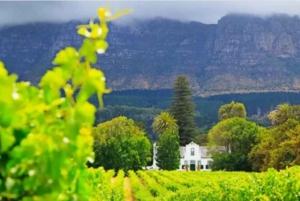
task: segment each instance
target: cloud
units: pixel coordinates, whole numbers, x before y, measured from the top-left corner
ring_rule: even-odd
[[[168,18],[185,21],[198,21],[209,24],[216,23],[223,16],[229,13],[241,13],[254,14],[263,16],[278,13],[282,13],[290,15],[298,15],[299,13],[300,2],[295,0],[293,1],[280,0],[275,2],[269,1],[200,1],[196,2],[192,1],[173,2],[169,1],[159,2],[161,1],[139,1],[141,2],[131,1],[127,2],[123,1],[114,1],[110,3],[112,8],[118,7],[122,9],[129,7],[135,11],[120,22],[129,22],[133,19],[146,19],[153,18],[158,16]],[[55,22],[65,22],[78,19],[88,19],[96,14],[96,8],[109,4],[106,2],[99,2],[95,1],[91,2],[52,1],[42,2],[34,1],[30,2],[26,1],[18,1],[14,2],[0,2],[0,25],[20,24],[32,22],[42,22],[46,21]]]

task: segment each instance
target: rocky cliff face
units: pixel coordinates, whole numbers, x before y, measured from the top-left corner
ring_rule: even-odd
[[[197,22],[183,23],[176,21],[157,18],[153,20],[137,22],[128,26],[121,26],[111,25],[108,39],[110,46],[106,54],[100,57],[97,66],[104,70],[110,87],[116,90],[137,89],[154,89],[171,88],[177,75],[184,74],[189,77],[195,94],[204,95],[231,93],[263,92],[272,91],[299,91],[300,85],[300,18],[278,15],[263,19],[255,16],[237,15],[228,15],[219,20],[217,25],[207,25]],[[47,69],[51,68],[51,62],[58,51],[66,46],[72,46],[79,47],[82,38],[76,34],[76,25],[80,23],[74,21],[62,24],[41,23],[10,27],[0,29],[0,60],[4,61],[10,71],[18,73],[21,79],[29,80],[37,84],[40,77]]]
[[[214,41],[214,52],[212,62],[206,68],[206,74],[210,75],[211,79],[206,80],[206,85],[207,89],[214,89],[218,94],[218,91],[230,92],[233,90],[237,92],[256,91],[272,91],[299,90],[299,62],[300,20],[296,17],[292,18],[287,16],[273,16],[266,19],[251,16],[231,15],[223,18],[218,22],[216,33],[216,37]]]

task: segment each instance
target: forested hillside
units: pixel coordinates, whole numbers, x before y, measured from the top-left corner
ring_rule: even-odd
[[[199,132],[206,133],[212,126],[218,122],[218,111],[221,106],[232,101],[240,102],[245,105],[247,112],[247,118],[261,125],[266,126],[270,124],[270,122],[267,118],[267,116],[270,111],[275,109],[278,104],[286,103],[295,104],[300,104],[300,94],[296,93],[254,93],[250,94],[234,94],[220,95],[208,97],[194,97],[193,101],[196,105],[195,121],[200,130]],[[106,121],[121,115],[127,116],[139,122],[143,122],[145,124],[147,132],[151,139],[157,139],[157,136],[152,136],[151,125],[154,117],[162,110],[168,110],[172,96],[173,95],[171,90],[131,90],[127,91],[113,92],[104,96],[105,103],[107,103],[105,109],[97,111],[97,117],[96,124]],[[97,103],[96,98],[93,98],[92,101]]]

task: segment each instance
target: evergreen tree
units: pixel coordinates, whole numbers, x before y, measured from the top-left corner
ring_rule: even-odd
[[[164,170],[175,170],[179,168],[180,162],[180,156],[179,137],[178,132],[174,131],[168,131],[159,136],[159,140],[157,144],[157,154],[156,158],[157,164],[158,167]]]
[[[179,128],[179,142],[181,146],[183,146],[191,142],[193,139],[196,133],[196,128],[194,120],[194,113],[195,105],[191,102],[192,98],[192,92],[189,85],[189,81],[187,77],[182,75],[178,76],[176,81],[174,85],[173,94],[174,92],[173,100],[171,104],[170,112],[174,117],[177,121],[177,124]]]

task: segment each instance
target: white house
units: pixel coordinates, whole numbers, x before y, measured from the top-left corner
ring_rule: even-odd
[[[224,147],[214,147],[200,146],[197,144],[193,142],[190,143],[185,146],[180,146],[180,157],[181,155],[180,161],[180,165],[177,170],[185,170],[187,166],[190,171],[197,171],[195,170],[207,171],[211,170],[211,162],[213,161],[209,152],[212,149],[224,150]],[[150,169],[159,169],[159,168],[156,164],[156,160],[157,147],[155,142],[153,145],[153,165],[147,168]]]

